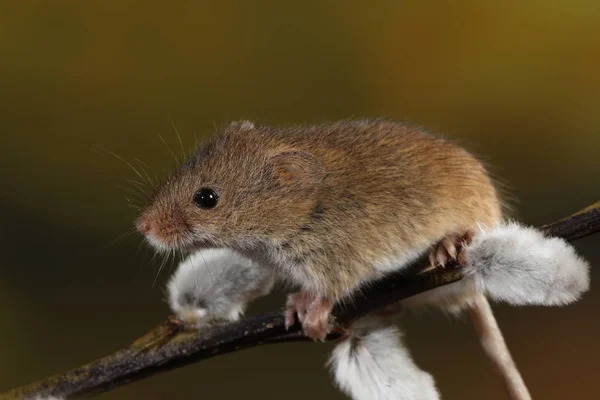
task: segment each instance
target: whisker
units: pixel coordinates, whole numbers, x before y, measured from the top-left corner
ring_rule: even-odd
[[[172,149],[162,137],[163,136],[159,135],[158,136],[162,142],[166,147],[171,155],[174,159],[177,165],[178,163],[179,165],[179,160],[175,153],[174,153]]]
[[[141,201],[141,202],[145,201],[145,197],[144,194],[140,193],[129,187],[116,186],[118,190],[119,189],[125,192],[127,201],[128,200],[132,200]]]
[[[192,257],[191,255],[188,259],[191,264],[192,269],[194,273],[193,274],[194,279],[194,283],[196,290],[197,290],[199,286],[198,279],[197,267],[194,262]]]
[[[151,251],[151,253],[145,253],[148,254],[152,254],[152,258],[151,256],[149,260],[147,260],[147,256],[144,257],[146,257],[143,264],[142,265],[141,269],[148,265],[153,264],[156,258],[160,253],[160,252],[155,250],[152,245],[145,240],[143,240],[140,247],[145,246],[146,249]]]
[[[128,179],[124,181],[131,184],[135,187],[141,190],[145,189],[148,186],[145,184],[135,180]]]
[[[136,254],[140,254],[139,253],[144,245],[147,245],[147,242],[144,240],[142,240],[138,246],[136,252]]]
[[[148,252],[145,252],[144,255],[140,269],[140,271],[144,269],[145,267],[153,262],[158,252],[154,251],[152,253]],[[152,248],[149,243],[145,240],[142,240],[140,244],[137,249],[137,253],[135,254],[139,254],[143,247],[152,250]],[[148,259],[149,254],[152,254],[152,258]]]
[[[148,164],[137,158],[132,159],[137,162],[139,164],[147,168],[151,168],[150,167]]]
[[[209,265],[204,257],[204,256],[201,252],[200,255],[201,256],[203,260],[205,265],[205,269],[208,276],[209,282],[209,284],[211,288],[214,286],[215,282],[211,274]]]
[[[176,250],[174,249],[172,249],[172,253],[173,263],[171,265],[170,271],[172,274],[173,270],[173,266],[177,263]]]
[[[130,163],[120,156],[109,150],[100,146],[96,146],[100,149],[104,151],[108,154],[113,156],[127,165],[139,176],[144,182],[144,178],[140,172]],[[92,151],[94,151],[99,154],[102,155],[102,153],[92,148]]]
[[[138,194],[126,194],[124,197],[127,203],[128,203],[127,206],[130,207],[136,207],[140,208],[142,206],[144,199],[140,198]]]
[[[149,170],[150,167],[139,159],[137,158],[132,159],[139,164],[138,165],[148,180],[148,181],[152,186],[154,183],[152,180],[152,179],[147,172],[146,168],[148,168]],[[158,177],[157,180],[158,182]]]
[[[139,201],[144,201],[147,199],[147,195],[141,188],[134,185],[130,186],[132,187],[127,188],[118,186],[117,188],[122,190],[130,197]]]
[[[153,254],[152,259],[151,257],[150,262],[154,262],[154,261],[156,258],[160,253],[157,251],[156,250]],[[149,244],[148,247],[152,248]]]
[[[179,142],[181,148],[183,160],[184,159],[186,158],[186,154],[185,149],[183,144],[182,139],[177,128],[176,127],[171,115],[169,115],[169,120],[172,127],[175,132]]]
[[[132,235],[136,233],[135,230],[131,230],[126,232],[125,232],[120,235],[115,239],[109,242],[103,249],[103,251],[106,251],[113,246],[127,237]]]
[[[168,251],[166,254],[165,252],[165,257],[163,257],[163,260],[160,265],[157,273],[155,277],[153,282],[152,287],[154,287],[161,272],[163,268],[168,261],[170,257],[170,253]]]

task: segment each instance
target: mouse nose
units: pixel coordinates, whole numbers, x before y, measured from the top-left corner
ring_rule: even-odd
[[[185,214],[176,204],[169,207],[158,207],[147,209],[138,216],[135,222],[135,226],[138,232],[144,235],[146,239],[155,247],[160,249],[180,247],[185,242],[191,240],[191,227]]]
[[[137,219],[136,223],[136,227],[139,232],[145,235],[149,234],[152,229],[152,223],[142,216]]]

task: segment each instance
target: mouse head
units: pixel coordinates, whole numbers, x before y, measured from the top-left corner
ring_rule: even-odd
[[[318,195],[325,173],[319,157],[280,136],[281,131],[266,127],[256,127],[250,123],[234,123],[227,128],[211,142],[201,147],[156,190],[150,201],[142,210],[136,221],[136,227],[154,247],[160,250],[174,250],[188,251],[210,246],[246,248],[264,242],[276,243],[297,232],[308,219],[318,200]]]

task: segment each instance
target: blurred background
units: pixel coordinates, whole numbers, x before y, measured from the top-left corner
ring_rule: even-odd
[[[165,267],[154,284],[159,265],[140,247],[141,237],[130,233],[135,212],[126,201],[135,173],[109,151],[130,162],[142,160],[150,172],[161,175],[174,164],[166,145],[179,146],[170,117],[187,145],[212,134],[216,126],[233,119],[251,119],[266,123],[314,122],[364,116],[385,116],[413,122],[456,139],[488,161],[518,199],[516,216],[528,224],[542,224],[561,218],[600,199],[600,4],[594,1],[452,2],[382,1],[367,5],[363,2],[235,2],[171,1],[0,1],[0,144],[2,151],[0,174],[0,251],[2,255],[0,289],[0,392],[85,363],[120,348],[165,319],[164,284],[173,267]],[[105,399],[240,398],[341,399],[324,367],[331,345],[289,344],[254,349],[219,357],[123,387],[99,397]],[[592,291],[577,304],[563,308],[514,308],[495,306],[501,327],[535,399],[599,399],[600,381],[597,377],[600,293]],[[445,399],[505,399],[501,386],[478,346],[470,324],[430,312],[405,319],[406,340],[418,364],[433,374]],[[577,249],[595,266],[591,280],[599,279],[600,235],[576,242]],[[254,313],[283,306],[283,293],[252,307]]]

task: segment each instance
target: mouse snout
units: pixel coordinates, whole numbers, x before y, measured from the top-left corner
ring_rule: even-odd
[[[149,234],[152,229],[152,227],[151,223],[144,218],[140,217],[141,218],[138,218],[135,225],[137,230],[141,233],[145,235]]]
[[[182,210],[176,207],[173,207],[167,210],[148,210],[138,217],[135,224],[137,230],[145,236],[149,242],[159,248],[168,248],[177,247],[188,241],[191,231],[189,222]]]

